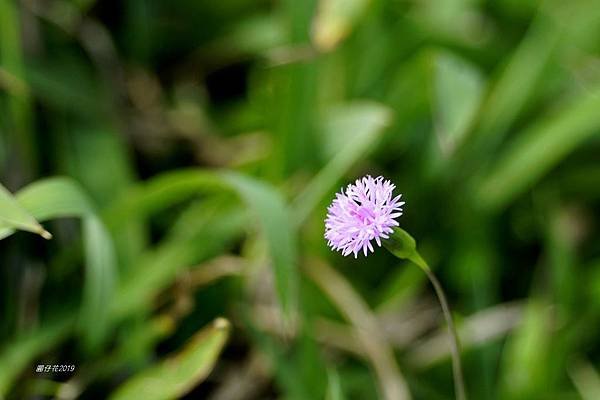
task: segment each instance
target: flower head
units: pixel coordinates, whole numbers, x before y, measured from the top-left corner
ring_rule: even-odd
[[[389,239],[389,234],[393,232],[393,227],[400,225],[395,219],[402,215],[402,207],[405,203],[400,201],[401,195],[392,198],[395,185],[381,177],[374,178],[367,176],[347,186],[346,190],[336,194],[336,197],[328,209],[328,213],[325,223],[325,237],[328,241],[328,245],[334,250],[340,251],[345,257],[353,252],[355,259],[360,251],[366,256],[369,250],[374,251],[372,240],[376,241],[377,245],[381,247],[381,239]]]

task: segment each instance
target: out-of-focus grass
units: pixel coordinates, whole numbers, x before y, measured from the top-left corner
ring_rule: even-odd
[[[134,398],[149,380],[159,385],[155,398],[258,399],[443,399],[452,397],[451,367],[441,317],[421,271],[380,251],[366,259],[343,258],[325,248],[323,218],[335,191],[362,174],[381,174],[394,181],[407,202],[401,225],[414,236],[448,292],[463,341],[467,386],[471,399],[592,399],[598,391],[600,299],[599,193],[600,181],[600,9],[594,0],[538,1],[258,0],[124,2],[6,0],[0,1],[0,322],[0,398]],[[37,364],[76,364],[75,373],[35,373]],[[48,241],[29,232],[44,234],[44,228],[54,236]]]

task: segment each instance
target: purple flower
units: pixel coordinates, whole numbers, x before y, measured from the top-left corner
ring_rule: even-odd
[[[381,177],[374,178],[367,176],[350,185],[339,193],[328,208],[328,213],[325,223],[325,237],[328,241],[328,245],[334,250],[340,251],[345,256],[354,253],[355,259],[361,250],[366,257],[368,250],[373,251],[372,239],[381,247],[381,239],[387,239],[393,231],[393,227],[400,224],[394,219],[402,215],[402,207],[405,203],[400,201],[401,195],[391,198],[395,185]]]

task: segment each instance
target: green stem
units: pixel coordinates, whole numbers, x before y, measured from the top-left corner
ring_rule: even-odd
[[[447,324],[449,333],[451,338],[450,342],[452,358],[453,375],[455,387],[455,392],[457,400],[466,400],[466,396],[463,373],[460,352],[460,344],[457,332],[443,288],[434,274],[429,268],[422,268],[426,273],[435,290],[436,294],[438,298]]]
[[[449,305],[444,291],[440,283],[424,259],[421,257],[416,248],[416,241],[407,232],[400,228],[396,228],[388,240],[384,242],[385,247],[393,254],[400,259],[407,259],[419,266],[426,274],[434,288],[442,309],[447,324],[450,337],[450,342],[452,361],[453,375],[456,398],[458,400],[466,400],[466,394],[461,360],[460,355],[460,344],[456,328],[453,321]]]

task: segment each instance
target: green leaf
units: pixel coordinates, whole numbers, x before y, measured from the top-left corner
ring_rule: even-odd
[[[111,324],[109,312],[106,305],[111,301],[114,291],[117,269],[116,257],[112,241],[110,236],[100,219],[93,214],[83,217],[83,232],[86,262],[85,280],[80,318],[80,325],[87,337],[89,346],[93,347],[101,343],[106,336]]]
[[[149,400],[173,399],[183,396],[206,378],[214,367],[230,333],[230,324],[226,319],[218,318],[208,327],[197,333],[179,353],[164,360],[135,375],[119,387],[111,399],[116,400],[142,399]]]
[[[342,387],[339,374],[336,369],[330,369],[327,374],[328,378],[328,385],[326,397],[326,400],[344,400],[345,398]]]
[[[352,30],[361,17],[365,14],[371,2],[370,0],[320,0],[317,14],[314,21],[313,40],[316,46],[322,50],[328,50],[332,49],[348,35]]]
[[[134,183],[134,176],[125,143],[119,132],[100,126],[76,125],[71,128],[71,123],[68,128],[61,126],[51,132],[59,137],[57,158],[61,160],[61,166],[65,169],[65,173],[82,183],[83,187],[100,209],[104,208]],[[128,217],[125,221],[128,226],[113,234],[113,240],[121,271],[127,271],[138,262],[138,258],[146,245],[148,229],[142,224]]]
[[[488,137],[483,140],[492,140],[497,143],[522,110],[533,94],[537,83],[557,46],[562,33],[549,19],[542,10],[534,20],[526,35],[508,62],[504,67],[496,83],[491,89],[483,109],[480,124],[479,134]]]
[[[110,112],[106,88],[100,82],[95,80],[88,67],[85,63],[86,59],[75,56],[66,56],[60,53],[51,58],[31,60],[27,65],[27,80],[36,99],[53,110],[89,117],[94,117],[99,121],[106,122],[106,117]],[[78,85],[72,85],[72,79],[77,79]]]
[[[407,399],[411,397],[407,384],[395,360],[392,349],[386,338],[381,333],[381,327],[371,310],[362,297],[342,275],[326,263],[315,258],[303,264],[303,270],[317,285],[353,327],[354,335],[372,366],[379,382],[381,397],[387,399]]]
[[[8,96],[3,96],[0,112],[2,113],[2,123],[9,146],[16,162],[11,168],[21,169],[20,173],[32,174],[38,167],[38,153],[32,129],[33,114],[31,96],[25,77],[25,67],[24,54],[21,35],[22,29],[19,8],[16,3],[2,1],[0,5],[0,70],[1,76],[0,83],[7,83]]]
[[[20,204],[39,220],[43,221],[55,218],[78,217],[94,213],[94,208],[91,201],[78,184],[69,178],[64,178],[58,177],[38,181],[31,184],[22,189],[16,196]]]
[[[117,227],[125,218],[140,217],[170,206],[200,193],[215,193],[236,194],[245,201],[256,216],[268,243],[273,265],[279,302],[285,315],[289,318],[297,305],[296,236],[289,209],[284,199],[276,189],[256,179],[233,172],[192,169],[163,174],[133,189],[119,202],[112,207],[107,216],[113,227]]]
[[[495,151],[519,116],[525,114],[529,106],[533,106],[538,101],[545,101],[542,97],[547,87],[553,85],[554,76],[549,73],[553,67],[560,67],[558,60],[573,49],[586,47],[586,42],[591,41],[595,43],[594,39],[597,35],[598,7],[594,7],[594,2],[583,1],[563,2],[557,0],[539,3],[535,17],[532,21],[526,35],[502,68],[496,81],[492,86],[482,109],[478,133],[484,147],[477,147],[475,151],[485,154]]]
[[[483,78],[481,72],[473,65],[459,57],[449,52],[439,52],[435,57],[435,96],[434,100],[435,126],[442,149],[446,155],[450,154],[453,150],[461,144],[473,122],[481,102],[483,91]]]
[[[223,57],[227,59],[237,59],[241,57],[254,56],[267,52],[278,46],[285,44],[286,36],[286,32],[282,23],[281,19],[270,13],[255,16],[245,19],[229,30],[227,34],[217,40],[203,50],[217,57]]]
[[[592,364],[585,360],[580,359],[575,361],[570,369],[569,373],[582,399],[583,400],[592,400],[600,398],[600,377]]]
[[[230,204],[215,204],[216,201],[202,202],[191,206],[183,213],[172,230],[164,240],[155,248],[146,252],[141,258],[140,263],[127,276],[123,277],[121,284],[116,292],[110,308],[113,318],[119,320],[127,316],[132,315],[151,304],[154,297],[162,290],[168,287],[182,270],[219,254],[234,239],[240,236],[248,220],[245,213]]]
[[[34,183],[21,190],[17,195],[17,199],[20,205],[35,217],[42,221],[50,219],[68,217],[78,217],[82,219],[82,225],[86,263],[85,279],[83,289],[83,299],[81,304],[79,325],[84,334],[85,345],[91,350],[97,347],[106,336],[110,325],[108,310],[106,306],[112,297],[117,271],[117,263],[112,240],[108,232],[95,212],[91,201],[75,181],[65,178],[51,178]]]
[[[295,222],[298,224],[302,223],[332,189],[335,185],[356,162],[367,154],[369,149],[380,139],[385,128],[391,123],[392,113],[390,109],[378,103],[372,102],[356,102],[333,108],[325,122],[324,130],[325,136],[328,140],[326,144],[328,154],[332,157],[330,162],[317,174],[295,200],[293,205]]]
[[[296,246],[297,242],[296,235],[288,209],[282,197],[274,190],[266,184],[235,173],[222,173],[224,180],[230,184],[255,212],[265,234],[274,267],[274,271],[277,293],[284,313],[289,319],[297,306],[297,251]]]
[[[505,206],[517,196],[530,187],[553,167],[578,146],[600,130],[600,88],[596,90],[585,94],[552,116],[536,124],[517,137],[513,144],[497,162],[491,171],[479,186],[476,195],[476,199],[483,209],[498,210]]]
[[[0,239],[9,236],[17,229],[36,233],[47,239],[51,239],[52,235],[44,229],[28,211],[22,206],[18,202],[6,188],[0,184]]]
[[[126,223],[128,218],[143,218],[200,194],[212,193],[226,190],[227,186],[219,178],[218,173],[196,169],[186,169],[173,172],[164,173],[133,187],[112,204],[105,213],[105,218],[110,228],[116,230]]]
[[[30,367],[32,373],[36,367],[32,363],[39,354],[46,352],[67,336],[67,334],[71,331],[73,324],[72,318],[66,317],[60,317],[53,321],[42,325],[42,327],[13,341],[6,344],[0,354],[0,389],[0,398],[4,398],[13,384],[24,369]]]
[[[502,376],[502,388],[505,395],[501,398],[520,399],[528,399],[542,393],[544,387],[548,382],[550,353],[552,348],[551,321],[551,311],[548,305],[538,298],[531,298],[521,325],[508,340],[503,351]]]

